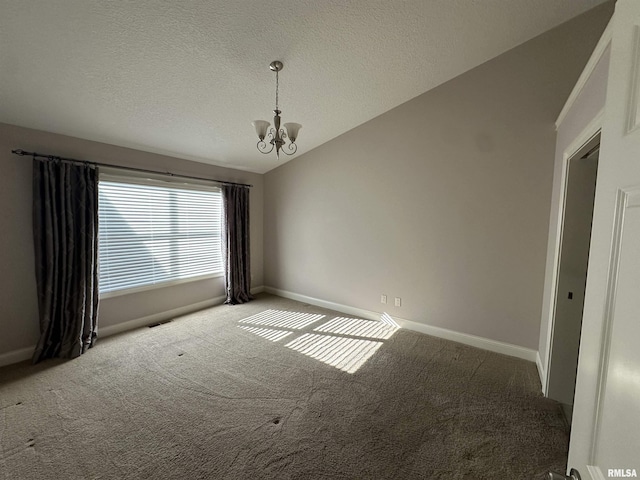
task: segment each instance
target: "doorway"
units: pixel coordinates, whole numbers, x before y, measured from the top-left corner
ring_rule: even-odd
[[[551,342],[547,396],[561,403],[568,425],[571,425],[581,331],[591,234],[591,230],[599,156],[600,134],[598,133],[572,156],[567,163],[560,247],[557,272],[552,335]]]

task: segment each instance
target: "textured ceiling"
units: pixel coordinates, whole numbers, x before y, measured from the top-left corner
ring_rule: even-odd
[[[599,0],[279,0],[104,1],[100,0],[0,0],[0,122],[257,172],[266,172],[293,157],[260,154],[255,147],[254,119],[271,119],[274,104],[275,76],[267,66],[275,58],[284,61],[284,68],[280,75],[280,104],[283,120],[302,123],[297,156],[605,1]]]

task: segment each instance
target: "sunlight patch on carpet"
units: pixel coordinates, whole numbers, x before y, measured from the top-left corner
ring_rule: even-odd
[[[288,336],[293,333],[292,331],[280,330],[276,330],[258,327],[240,326],[244,330],[248,331],[264,338],[273,342],[276,342]]]
[[[274,310],[270,309],[240,320],[238,327],[275,343],[287,337],[288,343],[284,346],[348,373],[354,373],[371,358],[382,345],[384,341],[390,339],[401,327],[385,312],[379,321],[375,321],[356,318],[337,317],[316,326],[315,323],[325,318],[325,315],[319,314]]]
[[[240,323],[259,325],[291,329],[296,330],[302,329],[319,320],[325,317],[325,315],[319,314],[304,313],[288,311],[271,310],[267,310],[247,318],[240,321]]]
[[[355,373],[380,347],[383,343],[369,340],[330,336],[307,333],[288,343],[287,347],[348,373]]]
[[[398,327],[386,323],[367,320],[341,317],[337,317],[326,323],[315,328],[314,331],[324,332],[345,335],[369,338],[378,339],[390,339],[398,329]]]

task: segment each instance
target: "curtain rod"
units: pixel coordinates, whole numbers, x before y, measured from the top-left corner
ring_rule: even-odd
[[[151,170],[132,167],[120,166],[115,165],[63,157],[51,155],[45,155],[34,152],[30,152],[19,149],[14,149],[10,153],[20,156],[29,156],[33,158],[43,158],[49,160],[56,160],[74,163],[88,164],[96,166],[100,166],[138,172],[152,174],[158,174],[181,178],[196,180],[207,181],[225,185],[232,185],[250,188],[254,185],[219,180],[201,177],[177,174],[166,171],[162,172]]]

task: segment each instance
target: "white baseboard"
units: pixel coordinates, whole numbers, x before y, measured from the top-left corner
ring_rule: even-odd
[[[542,380],[544,375],[538,353],[534,350],[477,336],[466,334],[397,317],[393,317],[400,327],[479,348],[535,362]],[[99,338],[102,338],[163,321],[217,305],[222,304],[225,299],[224,295],[208,300],[105,327],[99,328]],[[259,286],[251,289],[252,295],[264,292],[325,308],[371,320],[379,320],[382,313],[367,310],[336,303],[266,286]],[[0,367],[30,359],[36,345],[0,354]]]
[[[32,346],[15,350],[2,354],[0,354],[0,367],[20,362],[31,359],[33,355],[35,349],[35,345]]]
[[[146,326],[214,306],[222,304],[226,297],[224,296],[219,296],[208,300],[143,317],[104,327],[99,326],[98,331],[99,338],[103,338],[137,328]],[[31,359],[36,346],[32,346],[11,351],[0,355],[0,367]],[[251,289],[252,294],[260,293],[264,291],[264,286],[259,286]]]
[[[271,287],[265,285],[264,291],[271,294],[313,305],[360,317],[365,319],[376,320],[380,320],[381,313],[358,308],[323,300],[316,298],[303,295],[292,292]],[[398,320],[395,316],[393,320]]]
[[[143,327],[184,315],[210,307],[222,304],[226,297],[220,296],[211,299],[162,312],[104,327],[98,327],[98,338],[103,338],[117,334],[137,328]]]
[[[110,326],[98,329],[99,337],[103,338],[137,328],[146,326],[198,311],[203,309],[212,307],[224,303],[226,296],[223,295],[204,301],[151,315]],[[261,293],[265,290],[263,286],[259,286],[251,289],[251,294],[256,294]]]
[[[256,294],[264,292],[264,286],[259,286],[251,288],[250,293],[252,294]]]
[[[542,362],[539,351],[537,352],[536,353],[536,364],[540,379],[542,387],[542,392],[546,397],[546,371],[542,364]]]
[[[139,318],[102,328],[99,327],[98,333],[100,338],[103,338],[137,328],[146,326],[191,313],[225,303],[226,296],[223,295],[207,300],[193,304]],[[251,289],[251,294],[256,294],[261,293],[265,290],[263,286],[259,286]]]
[[[401,327],[436,337],[445,339],[472,346],[486,350],[535,362],[538,351],[515,345],[450,330],[404,319],[394,316],[393,318]],[[376,312],[340,304],[299,294],[292,292],[271,287],[265,286],[263,291],[279,296],[348,314],[371,320],[379,320],[383,312]]]

